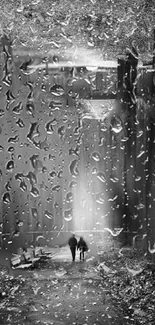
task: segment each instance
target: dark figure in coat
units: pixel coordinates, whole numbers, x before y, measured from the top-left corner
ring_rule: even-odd
[[[74,233],[70,239],[69,238],[68,244],[69,244],[72,256],[72,260],[74,263],[75,259],[76,252],[77,242],[77,238],[76,240],[75,235]]]
[[[88,247],[86,243],[83,238],[84,237],[80,237],[80,239],[77,245],[77,249],[81,250],[80,251],[80,261],[82,257],[84,261],[84,252],[87,251],[88,251]]]

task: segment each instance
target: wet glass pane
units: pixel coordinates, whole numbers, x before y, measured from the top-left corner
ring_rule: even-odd
[[[112,1],[58,1],[46,2],[21,0],[16,3],[3,1],[0,10],[1,21],[0,42],[0,246],[0,318],[3,324],[55,324],[59,325],[82,324],[125,324],[153,324],[154,299],[150,303],[148,298],[140,298],[147,293],[149,298],[154,296],[153,281],[155,242],[154,204],[155,168],[154,160],[155,139],[155,79],[154,75],[155,59],[154,2],[141,1],[132,2]]]

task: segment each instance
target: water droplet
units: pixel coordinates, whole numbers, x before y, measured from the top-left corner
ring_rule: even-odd
[[[22,220],[18,220],[17,222],[16,220],[16,225],[20,227],[21,227],[25,224],[24,223]]]
[[[57,193],[60,189],[61,188],[60,185],[57,185],[53,187],[52,190],[53,191],[57,191]]]
[[[49,173],[49,176],[52,178],[56,177],[56,175],[57,175],[55,171],[53,171]]]
[[[38,213],[37,209],[33,207],[32,209],[31,207],[31,213],[33,218],[37,218],[38,217]]]
[[[65,127],[64,126],[60,126],[58,129],[58,133],[60,137],[63,137],[65,133]]]
[[[42,172],[43,174],[47,172],[47,168],[44,166],[43,165]]]
[[[106,182],[106,178],[104,173],[102,172],[98,172],[97,174],[97,178],[102,182],[104,182],[102,183]]]
[[[69,203],[73,202],[74,197],[72,192],[68,192],[66,195],[66,202]]]
[[[11,77],[11,73],[9,73],[7,66],[6,64],[5,66],[5,73],[3,78],[2,81],[5,85],[9,87],[9,85],[10,87],[12,82]]]
[[[52,218],[53,220],[53,214],[47,210],[45,210],[44,213],[45,217],[46,217],[51,220]]]
[[[108,178],[114,183],[118,182],[120,180],[118,178],[114,177],[112,177],[112,176]]]
[[[32,99],[34,98],[33,83],[34,82],[30,82],[30,81],[26,83],[30,90],[29,94],[28,94],[27,98],[31,100]]]
[[[135,181],[139,181],[141,178],[141,176],[137,176],[135,179]]]
[[[100,204],[103,204],[104,202],[104,193],[100,192],[96,194],[96,202]]]
[[[71,181],[69,185],[69,188],[72,189],[76,187],[77,186],[77,182],[75,181]]]
[[[19,140],[19,136],[17,135],[13,137],[11,137],[8,139],[8,143],[17,143]]]
[[[49,105],[49,110],[50,108],[52,113],[53,112],[57,110],[60,110],[61,106],[62,108],[62,103],[60,102],[59,104],[58,102],[56,103],[53,101],[51,101]]]
[[[10,182],[8,181],[5,186],[6,190],[9,191],[10,191],[12,187],[11,186]]]
[[[42,162],[38,159],[39,157],[39,155],[34,155],[30,157],[30,160],[33,168],[36,169],[42,168],[43,166]]]
[[[113,198],[109,198],[108,201],[112,201],[112,202],[116,200],[118,197],[118,195],[114,196]]]
[[[69,168],[69,170],[72,176],[75,177],[79,175],[79,172],[77,168],[78,160],[74,160],[70,163]]]
[[[143,135],[143,131],[141,129],[137,134],[137,138],[141,137]]]
[[[7,101],[9,102],[12,101],[12,103],[15,99],[15,98],[10,89],[6,92]]]
[[[37,179],[35,174],[34,173],[30,171],[27,175],[24,176],[30,181],[30,183],[32,186],[37,183]]]
[[[67,221],[71,221],[73,216],[72,217],[73,211],[72,207],[71,209],[65,210],[64,213],[64,219]]]
[[[46,125],[45,127],[48,134],[52,134],[54,130],[52,125],[52,121],[49,121]]]
[[[50,88],[50,91],[52,95],[56,96],[60,96],[64,95],[64,90],[62,86],[57,84],[56,84]]]
[[[41,150],[43,150],[48,151],[50,146],[47,142],[47,137],[44,137],[46,138],[42,141],[37,142],[34,140],[33,139],[33,143],[36,147],[37,148]]]
[[[19,104],[18,104],[12,109],[13,113],[17,114],[21,114],[20,113],[23,109],[23,105],[21,101]]]
[[[62,178],[63,176],[63,171],[61,169],[58,173],[58,178]]]
[[[0,152],[5,150],[4,149],[4,148],[1,144],[0,146]]]
[[[123,137],[121,140],[121,142],[127,142],[129,138],[127,137]]]
[[[7,171],[12,172],[14,168],[14,162],[15,161],[11,160],[7,162],[9,163],[6,164],[6,167]]]
[[[25,126],[25,125],[22,119],[20,117],[16,123],[20,128],[26,127]]]
[[[15,175],[15,179],[21,181],[22,180],[24,176],[23,173],[18,173]]]
[[[49,203],[53,201],[53,199],[49,197],[45,200]]]
[[[11,153],[15,151],[15,148],[11,146],[11,147],[8,148],[8,152]]]
[[[62,121],[64,122],[62,123],[67,123],[68,121],[68,117],[66,116],[64,116]]]
[[[49,155],[49,160],[55,160],[56,158],[56,157],[50,154]]]
[[[92,174],[97,174],[97,169],[98,168],[94,167],[92,169]]]
[[[69,155],[73,155],[73,154],[77,156],[79,156],[80,151],[80,147],[78,146],[77,145],[75,149],[71,148],[69,150]]]
[[[57,120],[54,118],[51,122],[51,123],[53,126],[57,124]]]
[[[143,203],[139,203],[141,204],[137,205],[137,210],[139,210],[145,208],[145,205]]]
[[[11,203],[11,199],[10,194],[11,193],[7,192],[5,194],[4,192],[3,198],[2,198],[4,203],[6,204],[10,204]]]
[[[24,192],[28,191],[27,190],[27,186],[24,180],[23,179],[20,183],[20,189]]]
[[[138,154],[137,158],[140,158],[144,153],[145,155],[145,151],[143,150]]]
[[[122,123],[121,119],[117,116],[113,116],[111,120],[111,127],[113,128],[111,128],[113,132],[117,134],[118,133],[120,133],[123,129]]]
[[[53,206],[55,209],[59,208],[59,206],[58,202],[55,202],[53,205]]]
[[[30,101],[26,103],[26,112],[29,114],[34,115],[35,107],[34,108],[34,103],[31,101]]]
[[[28,140],[32,142],[33,142],[34,138],[40,135],[39,131],[38,130],[39,126],[37,122],[33,122],[35,123],[31,123],[30,129],[28,134],[27,135]]]
[[[98,152],[93,152],[92,154],[92,158],[96,161],[98,162],[100,160],[100,156]]]
[[[2,118],[3,117],[5,113],[4,109],[0,109],[0,118]]]
[[[39,194],[39,190],[35,187],[33,185],[30,191],[30,194],[34,197],[38,197],[40,193]]]
[[[109,232],[110,232],[111,235],[115,237],[117,237],[123,230],[123,228],[116,228],[113,230],[112,230],[109,228],[105,228],[103,229]]]

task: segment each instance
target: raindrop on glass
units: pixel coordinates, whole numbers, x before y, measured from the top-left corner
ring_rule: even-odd
[[[100,156],[98,152],[93,152],[92,155],[93,160],[97,161],[97,163],[100,159]]]
[[[10,194],[11,193],[8,192],[4,193],[4,194],[2,198],[3,202],[6,204],[10,204],[11,203],[11,199]]]
[[[5,150],[4,149],[4,148],[1,144],[0,146],[0,152]]]
[[[54,185],[56,186],[52,187],[52,191],[57,191],[57,193],[60,189],[61,188],[60,185]]]
[[[26,127],[25,126],[25,125],[22,119],[20,117],[16,123],[20,128]]]
[[[12,172],[14,168],[14,162],[15,161],[11,160],[7,162],[9,163],[6,164],[6,167],[7,171]]]
[[[30,129],[28,135],[27,133],[27,137],[32,143],[33,141],[33,139],[41,134],[39,132],[38,130],[39,126],[37,122],[33,122],[35,123],[31,123]]]
[[[20,183],[20,189],[24,192],[28,191],[27,190],[27,186],[24,180],[23,179]]]
[[[53,171],[49,173],[49,176],[52,178],[56,177],[56,175],[57,175],[55,171]]]
[[[12,187],[9,181],[8,181],[5,186],[6,190],[9,191],[10,191]]]
[[[38,217],[38,213],[37,209],[33,207],[32,209],[31,207],[31,213],[33,217],[33,218],[37,218]]]
[[[68,203],[73,202],[74,197],[72,192],[68,192],[66,195],[66,202]]]
[[[30,194],[34,197],[38,197],[40,193],[39,194],[39,190],[35,187],[33,185],[30,191]]]
[[[49,121],[45,126],[46,131],[48,134],[52,134],[54,130],[53,129],[52,121]]]
[[[72,189],[76,187],[77,186],[77,182],[75,181],[71,181],[69,184],[69,188]]]
[[[24,176],[29,180],[31,185],[33,185],[37,183],[37,179],[36,175],[32,172],[31,171],[26,175]]]
[[[75,177],[79,175],[79,172],[77,167],[78,163],[78,161],[77,160],[73,160],[70,164],[69,166],[69,170],[72,176]]]
[[[94,167],[92,169],[92,174],[97,174],[97,169],[98,168]]]
[[[71,221],[72,220],[72,216],[73,212],[72,207],[71,209],[65,210],[64,211],[64,219],[67,221]]]
[[[123,129],[122,123],[121,119],[117,116],[113,116],[111,120],[111,128],[113,132],[117,134],[118,133],[120,133]]]
[[[62,178],[63,176],[63,171],[61,170],[59,171],[57,176],[59,177],[57,178]]]
[[[52,218],[53,220],[53,214],[47,210],[45,210],[44,213],[45,217],[46,217],[51,220]]]
[[[35,110],[34,103],[32,101],[28,101],[30,102],[27,102],[26,107],[26,112],[31,115],[33,115]]]
[[[2,118],[3,117],[5,113],[4,109],[0,109],[0,118]]]
[[[62,126],[58,128],[58,133],[60,137],[63,137],[65,133],[65,128],[66,127]]]
[[[19,140],[19,136],[17,135],[13,137],[11,137],[8,139],[8,143],[17,143]]]
[[[50,90],[51,94],[55,96],[59,97],[63,95],[64,95],[64,90],[62,86],[57,84],[53,86],[50,88]]]
[[[23,105],[21,101],[18,105],[17,105],[12,109],[13,113],[17,114],[21,114],[20,113],[23,109]]]
[[[102,183],[106,182],[106,178],[104,173],[102,172],[98,172],[97,174],[97,178],[102,182],[104,182]]]

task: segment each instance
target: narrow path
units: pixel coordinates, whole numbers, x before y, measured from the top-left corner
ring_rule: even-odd
[[[84,262],[79,262],[79,254],[77,253],[75,262],[71,262],[71,254],[68,246],[60,249],[46,264],[42,264],[35,269],[30,271],[19,270],[13,274],[24,279],[24,284],[20,286],[14,284],[14,288],[7,300],[0,300],[0,324],[3,325],[63,325],[113,325],[111,324],[123,325],[128,324],[125,319],[121,320],[116,308],[113,306],[110,294],[98,272],[95,261],[97,257],[93,256],[88,253]]]

